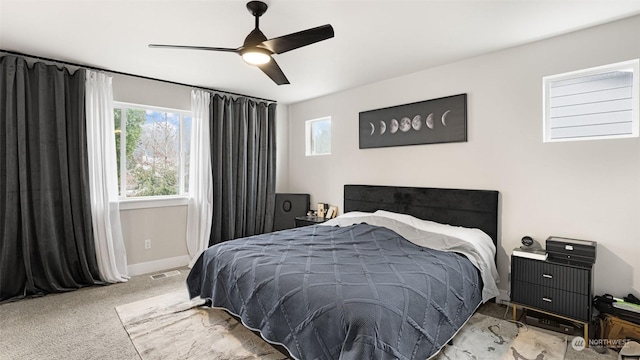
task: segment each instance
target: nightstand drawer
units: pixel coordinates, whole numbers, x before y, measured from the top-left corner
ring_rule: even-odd
[[[512,280],[535,284],[552,288],[586,295],[590,295],[590,270],[583,268],[559,265],[546,261],[534,260],[520,257],[512,256]]]
[[[589,296],[543,286],[519,281],[514,281],[512,288],[511,301],[533,307],[579,320],[586,321],[590,321],[590,298]]]

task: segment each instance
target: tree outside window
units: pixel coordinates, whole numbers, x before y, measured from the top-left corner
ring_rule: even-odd
[[[163,109],[138,107],[122,105],[114,108],[114,117],[116,141],[116,148],[119,153],[118,160],[118,180],[121,197],[169,196],[182,194],[188,191],[188,165],[190,142],[191,118],[189,113]]]

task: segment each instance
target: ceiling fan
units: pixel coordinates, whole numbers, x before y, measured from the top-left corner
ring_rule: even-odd
[[[148,44],[152,48],[162,48],[185,49],[231,52],[241,55],[244,61],[249,64],[257,66],[278,85],[289,84],[288,80],[281,69],[272,57],[273,54],[279,54],[334,37],[334,30],[329,24],[274,38],[268,40],[259,28],[259,17],[264,14],[268,8],[267,4],[261,1],[251,1],[246,4],[247,9],[255,18],[255,27],[246,38],[243,45],[237,48],[230,48],[176,45]]]

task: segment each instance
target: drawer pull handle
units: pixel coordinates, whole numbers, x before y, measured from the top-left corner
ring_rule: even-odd
[[[552,275],[548,274],[543,274],[541,275],[545,278],[552,279],[553,277]]]
[[[543,301],[551,303],[552,301],[552,299],[551,298],[543,297],[542,299]]]

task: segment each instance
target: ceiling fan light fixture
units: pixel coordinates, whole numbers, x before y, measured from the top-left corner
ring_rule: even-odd
[[[252,48],[242,52],[242,57],[245,62],[250,65],[262,65],[267,63],[272,59],[268,51],[260,48]]]

